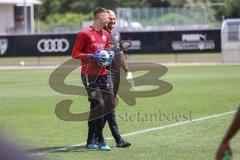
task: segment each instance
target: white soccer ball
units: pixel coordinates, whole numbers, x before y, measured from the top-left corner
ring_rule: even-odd
[[[114,53],[112,50],[104,49],[98,51],[96,56],[99,58],[98,63],[98,65],[103,66],[109,66],[111,63],[113,59]]]

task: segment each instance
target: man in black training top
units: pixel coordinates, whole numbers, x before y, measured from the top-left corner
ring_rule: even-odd
[[[109,10],[108,9],[110,17],[110,21],[105,28],[110,34],[110,37],[114,53],[115,53],[113,63],[112,61],[111,65],[107,68],[112,79],[113,85],[115,98],[116,98],[118,91],[120,83],[120,71],[122,67],[125,72],[128,81],[133,87],[134,83],[131,72],[129,72],[128,66],[126,60],[126,56],[123,52],[124,49],[121,47],[121,43],[120,40],[121,40],[119,32],[114,29],[116,22],[116,16],[114,12],[115,11]],[[104,117],[104,126],[107,120],[113,136],[116,142],[117,146],[121,148],[128,147],[132,144],[130,142],[124,141],[120,135],[116,119],[115,110],[114,111],[108,114]]]

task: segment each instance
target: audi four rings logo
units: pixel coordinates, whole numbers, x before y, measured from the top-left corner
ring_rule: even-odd
[[[63,38],[59,39],[42,39],[38,41],[37,46],[38,50],[41,52],[64,52],[68,50],[69,48],[69,43],[67,39]]]

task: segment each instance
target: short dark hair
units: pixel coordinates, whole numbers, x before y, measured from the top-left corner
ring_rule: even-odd
[[[102,7],[98,7],[98,9],[97,7],[93,13],[94,18],[99,14],[106,12],[108,12],[108,10]]]

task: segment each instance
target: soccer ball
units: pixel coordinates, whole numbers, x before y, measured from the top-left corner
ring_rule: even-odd
[[[103,66],[108,66],[110,65],[112,61],[114,56],[114,52],[111,50],[106,49],[102,49],[102,50],[97,51],[95,56],[99,57],[98,58],[98,62],[97,60],[98,65]]]

